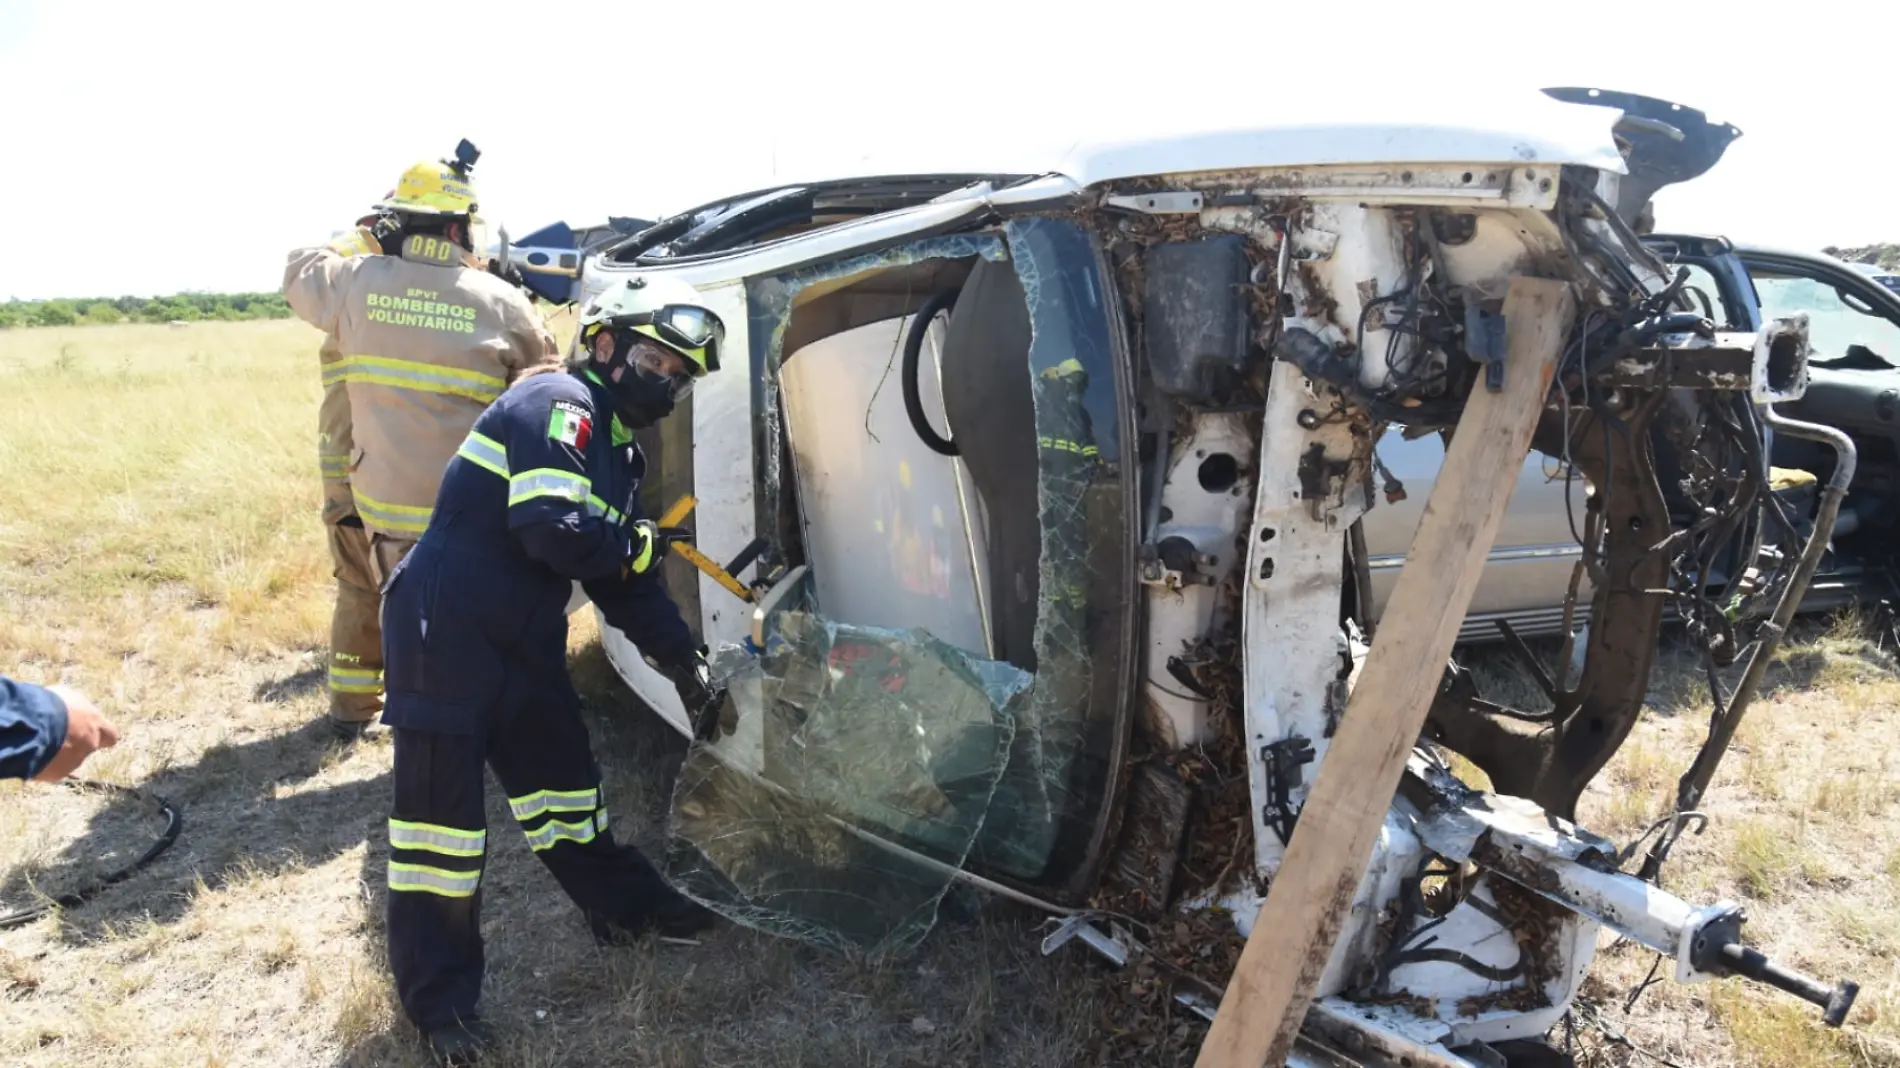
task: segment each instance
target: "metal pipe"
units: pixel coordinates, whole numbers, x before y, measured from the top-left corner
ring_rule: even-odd
[[[1783,417],[1767,404],[1760,409],[1768,426],[1790,436],[1831,446],[1836,455],[1836,467],[1822,495],[1814,525],[1791,579],[1769,621],[1762,626],[1760,639],[1726,708],[1713,718],[1710,734],[1689,770],[1679,779],[1677,811],[1697,809],[1797,609],[1826,550],[1842,502],[1855,473],[1857,454],[1852,438],[1836,428]],[[1680,823],[1659,838],[1646,857],[1640,878],[1653,882],[1679,834]]]
[[[1841,1027],[1859,992],[1859,983],[1843,981],[1831,987],[1779,965],[1756,950],[1734,941],[1719,946],[1720,967],[1725,970],[1768,985],[1824,1008],[1823,1023],[1830,1027]]]

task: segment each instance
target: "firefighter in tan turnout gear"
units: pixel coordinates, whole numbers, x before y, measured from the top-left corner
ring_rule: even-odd
[[[408,169],[373,217],[330,244],[292,251],[285,270],[284,293],[293,311],[326,334],[321,356],[325,397],[320,414],[319,450],[325,489],[325,513],[338,585],[329,676],[332,721],[345,737],[357,735],[373,721],[383,705],[379,589],[426,528],[442,473],[478,415],[512,383],[530,372],[560,369],[553,338],[524,294],[476,264],[474,231],[478,206],[469,173],[478,153],[464,140],[454,160],[419,163]]]
[[[348,735],[372,720],[381,702],[376,666],[380,664],[379,592],[370,567],[369,535],[354,504],[348,475],[353,443],[348,393],[339,366],[342,357],[335,334],[325,334],[318,354],[324,389],[318,415],[318,456],[323,496],[323,519],[337,587],[331,630],[329,677],[332,722]],[[373,226],[378,217],[374,213],[358,220],[358,227]]]

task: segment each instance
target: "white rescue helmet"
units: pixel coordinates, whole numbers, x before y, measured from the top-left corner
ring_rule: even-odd
[[[583,351],[590,347],[595,336],[603,329],[625,329],[649,338],[681,356],[692,379],[717,370],[726,330],[720,317],[702,304],[699,292],[688,283],[663,276],[638,276],[610,287],[586,305],[579,319],[578,340]]]

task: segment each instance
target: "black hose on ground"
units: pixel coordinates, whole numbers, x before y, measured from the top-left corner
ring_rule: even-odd
[[[959,456],[959,450],[955,443],[937,434],[923,410],[918,374],[922,344],[929,327],[939,313],[953,305],[959,292],[956,288],[933,293],[915,312],[904,342],[900,375],[906,412],[915,433],[931,450],[947,457]]]
[[[86,902],[107,888],[128,878],[153,861],[174,843],[182,829],[182,815],[178,807],[162,797],[138,789],[89,780],[66,779],[64,784],[82,791],[117,794],[123,796],[141,798],[154,804],[166,816],[166,826],[158,838],[137,858],[129,864],[108,874],[93,884],[67,893],[38,905],[0,915],[0,930],[12,929],[26,925],[58,909],[75,907]]]

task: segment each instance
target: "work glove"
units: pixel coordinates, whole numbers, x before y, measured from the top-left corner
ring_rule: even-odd
[[[648,661],[673,683],[685,709],[696,740],[710,742],[733,732],[737,726],[736,712],[731,709],[724,692],[713,688],[710,669],[705,654],[703,646],[683,656],[667,661]]]
[[[638,520],[631,525],[630,552],[627,570],[628,574],[645,574],[657,566],[675,542],[690,542],[693,537],[693,531],[679,527],[663,527],[649,520]],[[651,554],[643,567],[635,569],[633,564],[648,555],[649,549]]]
[[[486,270],[490,273],[518,288],[526,288],[525,277],[519,268],[511,262],[505,262],[499,257],[491,257],[486,263]]]

